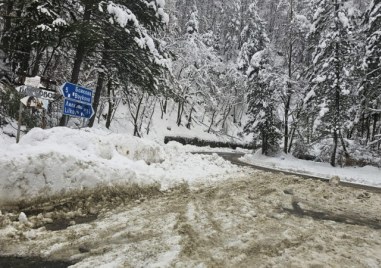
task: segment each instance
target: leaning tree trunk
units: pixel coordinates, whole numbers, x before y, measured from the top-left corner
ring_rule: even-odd
[[[214,123],[215,116],[217,111],[215,109],[212,114],[211,123],[210,124],[207,132],[210,133],[211,130]]]

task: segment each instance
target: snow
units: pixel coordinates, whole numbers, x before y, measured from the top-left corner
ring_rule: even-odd
[[[54,20],[52,24],[58,26],[67,26],[67,22],[63,19],[62,18],[58,18]]]
[[[157,6],[163,8],[165,7],[165,0],[156,0]]]
[[[49,10],[41,5],[42,6],[38,6],[37,9],[39,12],[48,16],[51,16],[51,14]]]
[[[169,15],[166,13],[165,12],[163,8],[158,8],[157,12],[160,17],[162,18],[162,22],[166,24],[170,23],[169,22]]]
[[[36,28],[41,30],[42,31],[52,31],[52,28],[46,25],[42,24],[38,25],[37,24]]]
[[[252,56],[250,63],[253,67],[258,67],[260,66],[260,62],[261,62],[264,56],[265,52],[266,51],[262,50],[257,52]]]
[[[152,141],[142,139],[126,134],[119,134],[93,129],[84,129],[80,130],[58,127],[47,130],[34,128],[22,138],[19,144],[7,143],[0,148],[0,203],[10,203],[22,200],[29,200],[36,197],[47,197],[59,193],[70,191],[92,188],[99,185],[130,184],[146,185],[159,184],[163,190],[185,182],[190,184],[204,180],[214,181],[223,178],[223,175],[234,172],[239,169],[215,154],[211,155],[195,155],[186,152],[178,146],[164,146]]]
[[[107,204],[97,203],[104,207],[95,221],[82,224],[75,224],[63,230],[49,231],[44,226],[36,229],[17,222],[12,213],[5,213],[4,218],[7,222],[0,229],[0,243],[2,254],[10,256],[34,256],[50,260],[66,260],[75,263],[72,267],[258,267],[282,267],[286,266],[305,267],[379,267],[381,262],[380,229],[366,223],[379,222],[379,206],[381,199],[380,195],[346,187],[334,186],[314,180],[305,180],[294,176],[276,175],[263,172],[251,171],[243,177],[233,177],[229,180],[209,187],[203,187],[186,192],[166,192],[138,204],[131,202],[107,208]],[[294,200],[298,200],[299,206],[307,212],[311,211],[330,216],[327,220],[316,217],[295,215],[292,205]],[[29,215],[29,221],[39,223],[36,215]],[[62,211],[55,211],[65,218],[67,214]],[[70,213],[82,205],[70,207]],[[334,219],[338,217],[347,221],[343,222]],[[84,248],[89,252],[84,252],[79,249]]]
[[[118,5],[111,2],[107,5],[107,10],[109,14],[113,16],[114,20],[122,27],[126,27],[129,21],[132,21],[135,27],[138,27],[139,23],[136,17],[130,10],[123,6]]]
[[[348,28],[349,26],[349,21],[345,14],[346,13],[340,12],[338,12],[339,19],[344,28]]]
[[[27,223],[28,221],[28,219],[25,213],[23,212],[22,211],[19,215],[18,219],[20,223]]]
[[[324,74],[323,76],[319,75],[313,80],[318,83],[324,83],[322,82],[326,81],[326,77]],[[327,66],[322,66],[325,67]]]
[[[276,157],[268,157],[261,154],[261,150],[259,150],[253,154],[247,154],[239,160],[259,166],[273,168],[282,171],[290,171],[303,174],[307,174],[327,179],[337,176],[343,181],[372,186],[381,187],[381,169],[373,166],[357,167],[333,167],[327,163],[316,162],[298,159],[290,155],[286,155],[282,154]]]
[[[238,134],[242,131],[242,127],[239,127],[228,120],[229,126],[225,134],[219,129],[213,126],[213,127],[209,134],[207,131],[210,124],[210,119],[207,114],[202,123],[202,110],[194,116],[192,126],[190,129],[182,125],[178,126],[176,122],[177,114],[177,104],[171,101],[168,101],[167,113],[161,119],[161,114],[160,105],[157,104],[153,109],[155,109],[150,126],[148,135],[145,130],[147,122],[144,122],[141,133],[144,137],[163,145],[165,136],[191,138],[197,138],[208,141],[241,143],[248,143],[252,141],[252,136],[249,135],[238,138]],[[128,133],[133,134],[133,126],[130,122],[132,121],[128,106],[121,104],[117,110],[110,128],[112,132],[121,134]],[[104,122],[101,121],[96,127],[105,129]],[[242,120],[242,125],[245,125],[245,115]]]

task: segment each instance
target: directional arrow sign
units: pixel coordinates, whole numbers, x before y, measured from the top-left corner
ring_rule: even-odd
[[[86,104],[68,99],[64,99],[63,114],[77,117],[81,117],[89,119],[90,118],[94,115],[94,111],[91,104]]]
[[[91,105],[92,101],[92,96],[93,90],[89,89],[70,83],[67,82],[61,86],[60,90],[65,99],[69,99],[74,101],[81,102],[85,104]]]
[[[54,101],[56,98],[56,93],[52,91],[40,89],[40,88],[33,87],[31,86],[24,85],[22,86],[16,87],[16,89],[20,94],[34,97],[51,101]]]

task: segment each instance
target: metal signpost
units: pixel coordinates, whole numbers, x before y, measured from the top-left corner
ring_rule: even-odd
[[[63,114],[76,117],[80,117],[84,118],[89,119],[94,115],[94,111],[92,106],[93,90],[89,89],[67,82],[61,86],[60,91],[64,97]]]
[[[20,101],[19,113],[18,124],[16,140],[16,143],[18,143],[20,139],[21,126],[22,118],[23,106],[25,106],[28,108],[30,108],[43,109],[43,105],[42,100],[37,98],[33,96],[29,96],[22,98]]]

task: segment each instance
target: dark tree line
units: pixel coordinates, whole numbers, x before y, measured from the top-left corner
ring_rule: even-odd
[[[159,94],[163,85],[162,80],[168,68],[168,57],[161,49],[155,34],[167,23],[167,16],[158,2],[142,0],[118,0],[114,1],[84,0],[71,1],[63,0],[33,1],[19,0],[4,1],[0,9],[2,15],[1,28],[1,44],[0,48],[4,53],[3,61],[4,69],[11,70],[8,74],[11,81],[16,84],[22,84],[25,77],[39,75],[61,83],[67,81],[88,86],[95,89],[93,108],[97,110],[101,94],[108,84],[111,88],[119,83],[128,82],[153,94]],[[67,122],[63,116],[59,125],[63,125]],[[89,126],[93,126],[95,115],[89,122]]]

